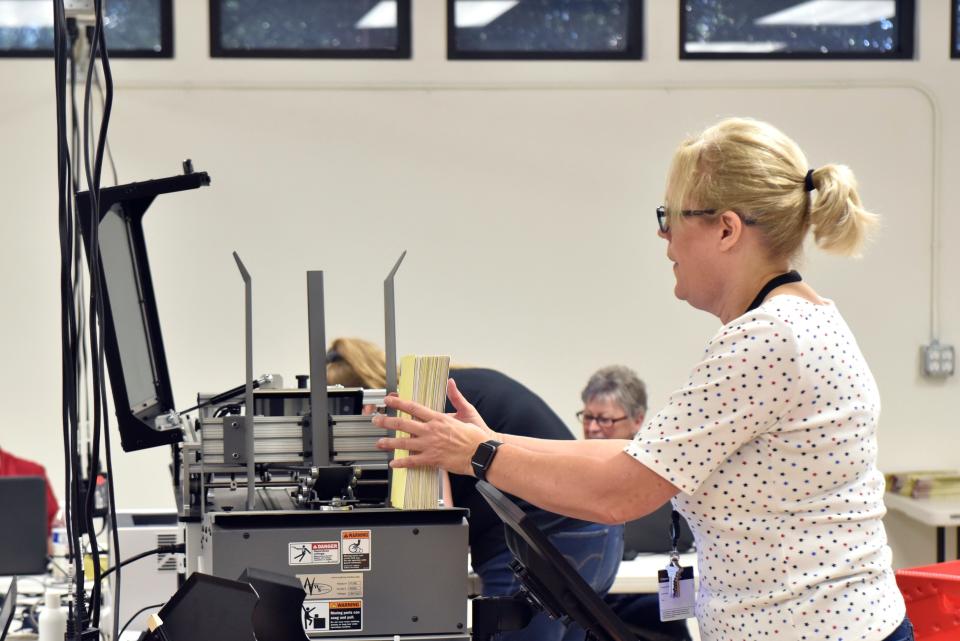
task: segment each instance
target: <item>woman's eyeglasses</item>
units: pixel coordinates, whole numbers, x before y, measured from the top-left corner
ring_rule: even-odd
[[[659,228],[662,233],[667,233],[669,230],[669,226],[667,212],[665,206],[662,205],[657,207],[656,212],[657,220]],[[681,210],[680,214],[684,216],[692,216],[711,215],[716,213],[717,209],[705,209],[701,210]]]
[[[585,426],[594,421],[602,428],[606,428],[610,427],[615,423],[627,419],[627,415],[617,418],[598,416],[593,415],[581,410],[576,413],[576,417]]]
[[[656,208],[656,213],[659,230],[663,233],[667,233],[669,230],[668,216],[665,206],[661,205]],[[714,215],[718,210],[716,209],[702,209],[698,210],[681,210],[679,213],[683,216],[695,216]],[[738,217],[742,220],[744,225],[754,225],[755,221],[734,210]]]

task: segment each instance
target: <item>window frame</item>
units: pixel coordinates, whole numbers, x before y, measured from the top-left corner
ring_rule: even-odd
[[[758,61],[774,60],[778,61],[791,60],[814,60],[829,61],[862,60],[887,61],[892,60],[915,60],[916,0],[895,0],[897,9],[897,26],[899,37],[899,49],[895,52],[878,54],[863,52],[831,52],[826,54],[811,52],[773,52],[767,53],[725,52],[697,52],[691,53],[686,51],[686,30],[687,24],[685,6],[686,0],[678,0],[680,18],[679,27],[679,60],[749,60]]]
[[[209,0],[208,4],[210,49],[209,54],[211,58],[281,59],[403,59],[407,60],[412,58],[412,15],[411,0],[395,0],[397,5],[397,38],[398,42],[396,50],[362,49],[272,49],[268,48],[248,49],[232,49],[224,48],[220,39],[221,21],[220,7],[222,0]]]
[[[148,59],[172,59],[174,55],[174,33],[173,0],[158,0],[160,9],[160,40],[161,48],[159,52],[149,49],[108,50],[109,59],[129,58]],[[53,58],[53,48],[49,49],[0,49],[0,58]]]
[[[951,0],[951,18],[950,41],[950,59],[960,59],[960,44],[957,40],[959,34],[957,28],[958,13],[960,13],[960,0]]]
[[[456,48],[455,0],[446,0],[447,44],[447,60],[467,60],[536,61],[562,60],[601,61],[637,61],[645,59],[644,0],[626,0],[629,13],[627,25],[627,46],[623,52],[594,52],[526,51],[493,50],[489,51],[462,51]]]

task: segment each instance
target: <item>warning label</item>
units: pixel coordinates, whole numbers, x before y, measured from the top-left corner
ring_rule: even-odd
[[[292,542],[288,544],[288,559],[289,565],[338,565],[340,561],[340,541],[322,541],[320,542]]]
[[[341,571],[369,571],[371,567],[371,553],[372,543],[370,530],[350,530],[341,532],[342,553],[341,566]]]
[[[308,599],[312,598],[321,597],[328,599],[358,599],[363,597],[363,573],[337,573],[335,574],[298,574],[297,578],[300,582]]]
[[[330,632],[339,631],[362,631],[362,600],[318,600],[306,599],[302,605],[303,621],[303,628],[306,633]]]

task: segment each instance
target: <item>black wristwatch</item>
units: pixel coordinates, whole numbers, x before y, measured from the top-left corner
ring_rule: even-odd
[[[495,440],[489,440],[479,445],[476,450],[471,460],[471,464],[475,475],[478,480],[485,481],[487,472],[495,457],[497,450],[503,443]]]

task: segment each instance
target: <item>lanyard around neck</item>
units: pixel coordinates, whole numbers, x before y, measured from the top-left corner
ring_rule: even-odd
[[[801,276],[795,269],[788,272],[777,276],[768,281],[763,287],[757,295],[744,313],[752,311],[761,305],[770,292],[779,287],[786,284],[803,281]]]

